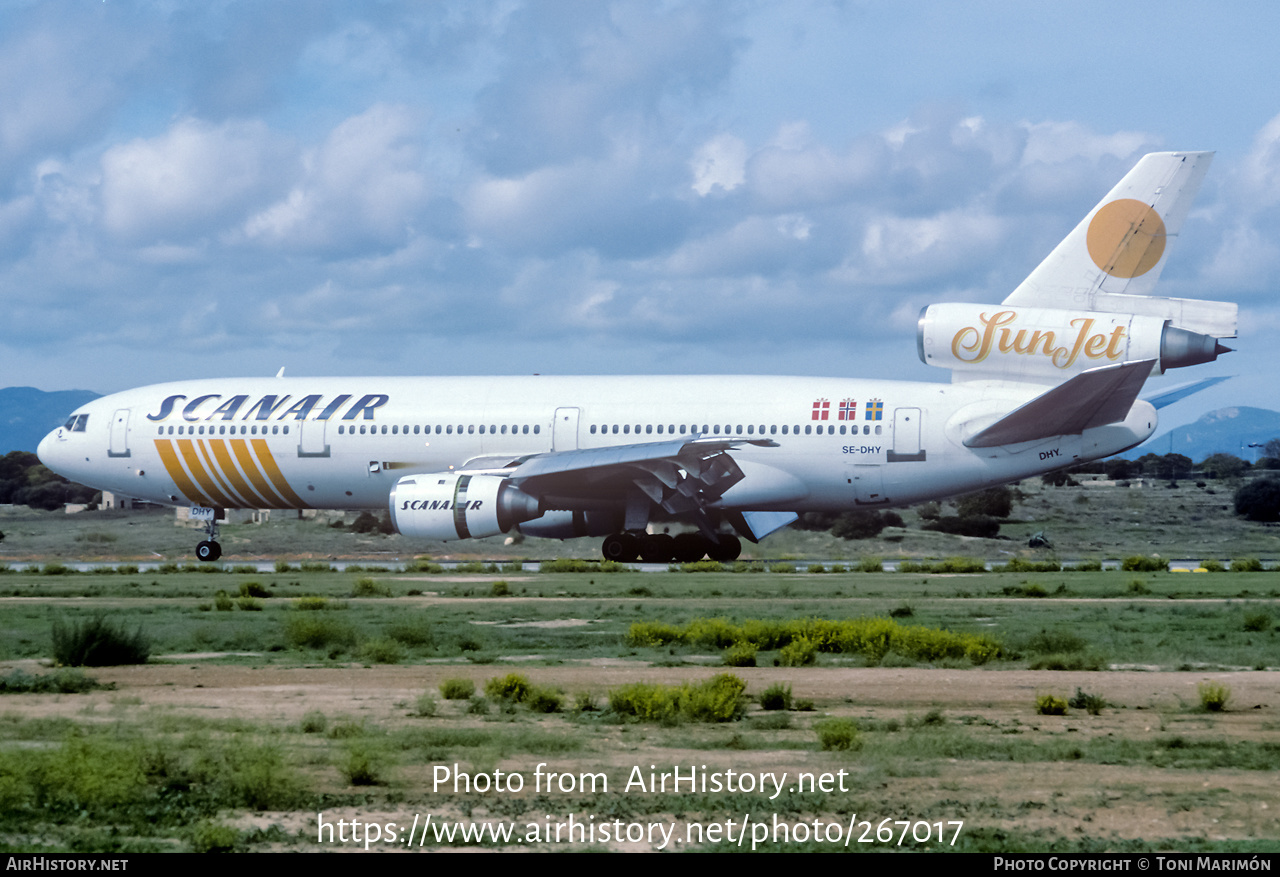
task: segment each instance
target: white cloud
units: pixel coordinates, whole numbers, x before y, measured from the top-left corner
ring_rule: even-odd
[[[747,146],[742,140],[725,132],[709,140],[698,149],[691,164],[694,180],[692,189],[705,198],[716,186],[726,192],[732,191],[742,184],[745,178],[745,167],[748,156]]]
[[[342,250],[401,246],[407,240],[417,212],[429,194],[428,181],[422,165],[421,126],[414,112],[399,106],[377,105],[344,121],[332,130],[324,143],[304,156],[302,178],[281,200],[245,221],[244,232],[250,239],[287,249],[326,249]]]
[[[164,135],[149,139],[138,139],[108,149],[102,157],[101,203],[103,228],[121,239],[140,242],[181,240],[215,233],[255,204],[271,198],[288,166],[284,143],[261,122],[229,122],[215,126],[192,118],[176,122]]]

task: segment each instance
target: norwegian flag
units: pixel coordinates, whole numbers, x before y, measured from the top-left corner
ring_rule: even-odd
[[[882,420],[883,414],[883,402],[879,400],[871,400],[866,404],[865,411],[865,419],[869,421],[877,421]]]
[[[819,399],[813,403],[811,419],[815,421],[825,421],[829,419],[830,402],[826,399]]]
[[[856,402],[851,399],[846,399],[841,402],[838,412],[838,419],[842,421],[851,421],[856,419]]]

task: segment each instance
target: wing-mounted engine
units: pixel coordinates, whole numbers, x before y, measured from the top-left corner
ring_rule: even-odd
[[[405,535],[445,541],[491,536],[508,530],[515,525],[543,514],[538,500],[522,491],[508,479],[500,476],[451,473],[433,473],[402,478],[392,489],[389,502],[392,521],[398,531]]]

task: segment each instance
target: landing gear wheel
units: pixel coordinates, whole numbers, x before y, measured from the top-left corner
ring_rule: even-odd
[[[730,534],[717,534],[717,541],[710,548],[707,553],[711,559],[721,562],[727,562],[737,560],[741,553],[741,542],[737,537]]]
[[[605,560],[613,561],[621,563],[630,563],[638,560],[640,547],[638,539],[630,534],[622,533],[607,536],[602,545],[602,554]]]
[[[698,533],[683,533],[674,537],[674,560],[678,563],[693,563],[702,559],[709,549],[709,542]]]
[[[197,559],[203,562],[211,562],[216,561],[220,558],[222,551],[220,544],[216,541],[205,540],[197,544],[196,551],[196,555]]]
[[[640,558],[647,563],[670,563],[674,555],[674,539],[668,534],[656,534],[642,538],[640,549]]]

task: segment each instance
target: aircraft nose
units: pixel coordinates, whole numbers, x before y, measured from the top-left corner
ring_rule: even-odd
[[[42,464],[54,471],[59,471],[65,455],[61,453],[62,442],[58,439],[62,429],[61,427],[52,431],[43,438],[38,445],[36,453]]]

